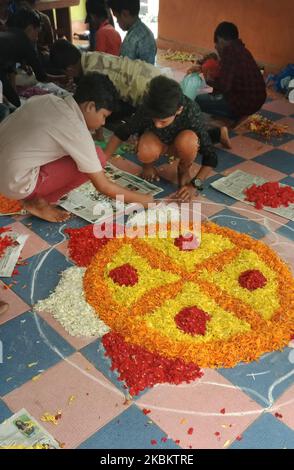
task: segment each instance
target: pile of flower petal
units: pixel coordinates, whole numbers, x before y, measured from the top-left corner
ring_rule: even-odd
[[[289,205],[294,203],[294,189],[289,186],[283,186],[278,183],[280,182],[267,182],[263,184],[258,186],[254,184],[250,187],[246,188],[244,192],[246,196],[245,200],[254,203],[257,209],[261,209],[265,206],[275,208],[284,207],[288,207]]]
[[[33,96],[39,96],[51,93],[47,90],[41,89],[42,88],[35,86],[33,86],[28,88],[26,87],[20,87],[20,89],[18,89],[18,92],[21,97],[28,99]]]
[[[0,228],[0,259],[8,247],[12,246],[15,244],[15,240],[14,240],[8,235],[6,235],[6,232],[9,231],[9,228],[5,227],[7,228]]]
[[[164,59],[173,61],[186,62],[190,62],[195,60],[195,55],[192,53],[185,52],[179,51],[173,51],[169,49],[164,55]]]
[[[274,137],[281,137],[286,131],[288,127],[284,125],[278,124],[258,114],[254,114],[256,115],[251,116],[247,123],[249,130],[262,136],[267,140],[269,140]]]
[[[4,215],[5,214],[11,214],[20,213],[22,209],[21,205],[19,202],[19,201],[6,198],[6,197],[1,194],[0,195],[0,214]]]
[[[160,383],[166,383],[179,384],[184,382],[188,383],[198,378],[202,377],[203,373],[197,365],[192,363],[188,363],[179,358],[175,359],[170,359],[155,353],[151,353],[142,347],[126,343],[121,335],[111,332],[104,336],[102,340],[107,356],[111,357],[112,365],[111,370],[118,370],[119,374],[119,380],[124,381],[128,388],[131,395],[136,395],[147,387],[151,387]]]

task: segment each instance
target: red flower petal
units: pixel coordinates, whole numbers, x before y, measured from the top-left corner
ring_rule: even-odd
[[[211,319],[210,315],[194,306],[193,307],[183,308],[175,317],[175,322],[178,328],[185,332],[185,333],[189,334],[193,336],[197,334],[201,335],[205,335],[206,331],[206,322]]]
[[[277,412],[275,413],[275,417],[280,418],[280,419],[283,418],[283,415]]]
[[[153,439],[152,438],[151,443],[152,445],[156,445],[157,444],[157,440]]]
[[[220,411],[221,414],[225,414],[226,411],[225,408],[222,408]]]
[[[251,291],[261,288],[265,286],[267,282],[267,280],[262,273],[258,270],[247,270],[240,275],[238,280],[240,285],[244,288],[245,288]]]
[[[151,414],[151,410],[145,408],[142,410],[145,415],[149,414],[150,412]]]
[[[116,333],[110,332],[103,336],[102,341],[107,354],[112,360],[112,370],[118,370],[119,374],[119,380],[124,381],[129,389],[130,394],[133,396],[148,387],[152,387],[158,383],[167,383],[178,384],[193,381],[201,377],[203,373],[196,364],[184,362],[182,359],[171,359],[163,357],[156,353],[152,353],[140,346],[132,345],[125,342],[122,336]]]
[[[128,263],[114,269],[110,271],[109,276],[113,281],[121,286],[133,286],[138,283],[138,274],[136,268],[135,268]]]
[[[194,431],[193,427],[192,427],[188,429],[187,433],[188,435],[192,435]]]

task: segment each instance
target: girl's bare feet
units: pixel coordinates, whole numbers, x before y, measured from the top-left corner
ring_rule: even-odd
[[[45,199],[41,198],[38,198],[23,202],[23,206],[28,212],[37,217],[46,221],[51,222],[63,222],[69,219],[71,215],[66,210],[60,209],[55,206],[49,204]]]
[[[146,180],[150,182],[156,181],[160,181],[160,178],[156,169],[153,165],[154,164],[143,164],[143,170],[141,174],[141,177]]]
[[[229,132],[227,127],[223,126],[220,130],[220,141],[223,147],[229,149],[233,148],[232,147],[229,135]]]
[[[9,306],[6,302],[0,301],[0,315],[2,315],[7,312],[7,309],[8,311]]]

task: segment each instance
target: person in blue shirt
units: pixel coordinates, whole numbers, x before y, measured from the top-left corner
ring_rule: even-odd
[[[140,5],[140,0],[108,0],[108,4],[117,20],[119,25],[122,30],[127,31],[127,33],[121,47],[120,56],[126,56],[133,60],[139,59],[154,65],[157,48],[156,42],[152,31],[139,19]]]

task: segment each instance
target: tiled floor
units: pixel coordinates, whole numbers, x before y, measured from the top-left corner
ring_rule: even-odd
[[[0,226],[8,225],[30,235],[22,255],[29,263],[19,268],[20,274],[14,277],[11,289],[4,289],[4,284],[9,285],[13,279],[3,279],[0,285],[0,297],[10,302],[10,311],[0,318],[0,339],[3,345],[3,362],[0,366],[0,422],[24,406],[37,420],[46,412],[62,411],[62,418],[57,426],[47,423],[42,424],[67,448],[154,448],[176,449],[182,448],[294,448],[294,354],[292,347],[263,356],[260,361],[245,365],[241,364],[232,369],[205,370],[202,378],[194,383],[180,386],[162,385],[152,388],[130,402],[125,400],[125,390],[115,374],[110,371],[110,363],[104,357],[100,340],[93,338],[71,338],[55,320],[44,313],[39,315],[32,313],[32,306],[37,300],[45,298],[58,282],[60,273],[72,264],[67,258],[64,225],[52,225],[30,217],[21,218],[1,217]],[[218,149],[219,165],[207,183],[200,199],[204,217],[252,236],[272,246],[294,268],[294,223],[264,211],[258,211],[216,191],[208,183],[239,168],[250,173],[261,175],[271,180],[278,180],[294,186],[294,107],[281,97],[267,101],[264,107],[264,115],[289,126],[287,134],[280,140],[274,139],[267,143],[248,132],[237,132],[232,139],[233,148],[229,151]],[[161,181],[166,193],[174,191],[175,168],[163,163],[161,174],[168,179]],[[182,78],[184,66],[173,63],[176,79]],[[121,160],[119,164],[137,173],[138,166]],[[74,217],[66,226],[79,227],[86,223]],[[70,406],[68,400],[73,394],[76,398]],[[142,412],[146,407],[151,411],[147,416]],[[38,381],[31,380],[41,373]],[[165,63],[161,61],[162,66],[172,66]],[[192,426],[193,434],[187,432]]]

